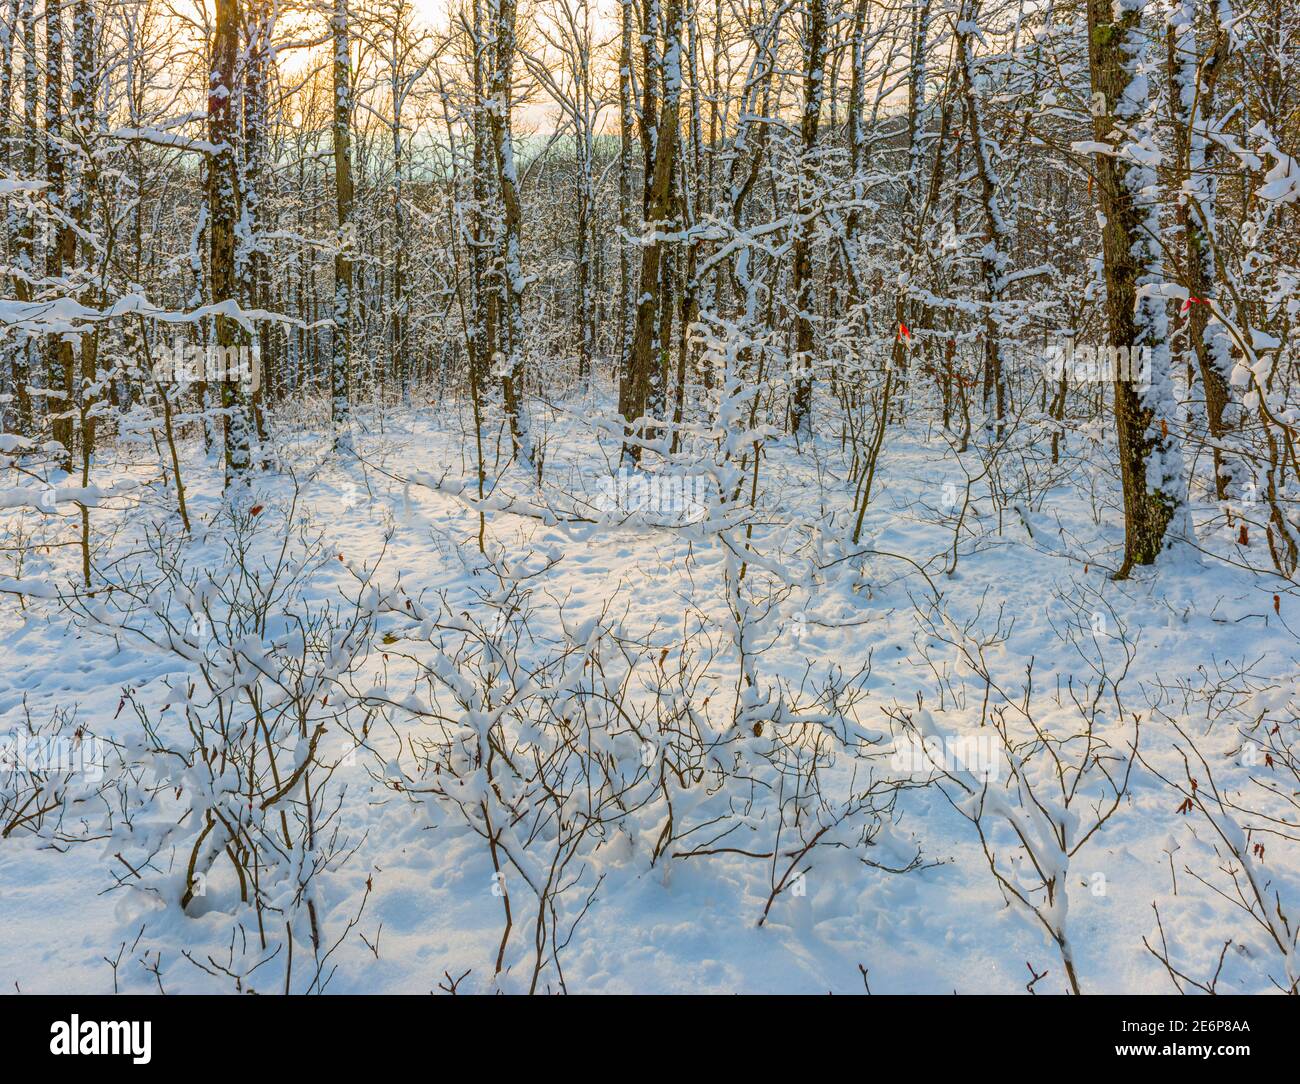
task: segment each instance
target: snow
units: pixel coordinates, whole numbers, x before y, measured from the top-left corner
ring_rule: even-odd
[[[276,5],[219,6],[210,27],[133,3],[66,13],[14,0],[0,24],[0,93],[14,120],[0,178],[6,264],[0,286],[0,978],[22,992],[863,992],[890,993],[1293,991],[1300,976],[1300,663],[1295,365],[1297,129],[1261,85],[1295,67],[1290,24],[1224,0],[1051,5],[777,3],[769,7],[491,0],[424,19],[408,4],[320,4],[284,23]]]
[[[493,664],[509,679],[506,700],[486,701],[455,639],[517,605],[527,590],[532,666],[554,648],[604,659],[610,679],[632,672],[607,637],[644,637],[653,671],[682,663],[682,619],[717,650],[688,702],[712,740],[729,732],[740,645],[756,684],[740,696],[740,761],[763,778],[767,742],[747,731],[810,722],[837,732],[839,715],[797,706],[799,688],[873,662],[852,717],[856,739],[888,753],[902,715],[931,740],[981,734],[982,682],[963,660],[974,631],[993,631],[992,597],[1016,620],[989,665],[991,679],[1018,703],[1027,659],[1034,658],[1036,725],[1069,734],[1071,706],[1052,692],[1114,663],[1118,628],[1141,629],[1138,652],[1123,685],[1125,710],[1142,712],[1159,687],[1200,680],[1206,665],[1250,665],[1273,688],[1295,665],[1263,583],[1226,565],[1195,569],[1172,563],[1125,586],[1108,581],[1102,562],[1121,540],[1113,518],[1096,526],[1079,491],[1059,486],[1037,503],[1035,536],[980,514],[955,577],[940,574],[953,527],[927,497],[955,472],[950,452],[909,436],[891,441],[889,467],[863,529],[871,551],[901,553],[927,567],[941,595],[934,599],[917,569],[885,557],[811,559],[816,575],[795,574],[794,535],[769,527],[749,552],[750,574],[799,584],[789,606],[775,611],[735,594],[736,563],[725,524],[689,534],[636,521],[589,528],[536,514],[538,503],[597,496],[603,472],[592,461],[591,405],[574,403],[552,418],[547,483],[539,495],[518,475],[480,503],[451,471],[462,438],[455,419],[396,413],[358,433],[355,458],[330,460],[328,428],[282,434],[279,456],[315,470],[299,498],[305,520],[322,533],[321,559],[290,566],[305,601],[334,599],[364,578],[373,584],[360,611],[375,622],[357,703],[397,702],[392,733],[357,745],[329,731],[321,741],[345,795],[339,822],[355,849],[347,863],[314,876],[318,920],[331,938],[343,935],[372,881],[360,922],[338,949],[330,991],[429,991],[444,973],[471,972],[464,989],[527,989],[530,963],[522,941],[511,942],[505,971],[494,978],[503,885],[517,904],[548,871],[518,824],[500,838],[521,862],[495,877],[479,809],[501,826],[516,795],[477,768],[435,795],[421,794],[405,744],[439,729],[428,685],[408,686],[411,653],[441,642],[428,660],[475,744],[547,682],[570,689],[555,711],[583,711],[586,665],[529,678],[511,648]],[[774,807],[735,808],[725,853],[650,857],[668,821],[661,798],[581,852],[578,898],[597,890],[561,959],[569,991],[860,991],[862,963],[876,992],[1013,992],[1025,988],[1024,961],[1050,973],[1037,989],[1063,989],[1061,965],[1031,906],[1007,899],[990,873],[963,799],[931,769],[913,773],[867,850],[877,868],[854,858],[850,793],[891,770],[847,747],[826,768],[831,804],[815,812],[827,833],[763,916],[772,886],[771,862],[745,856],[771,846]],[[1044,766],[1021,749],[991,779],[956,773],[983,801],[999,869],[1068,936],[1074,965],[1087,991],[1163,990],[1165,970],[1142,946],[1157,898],[1166,932],[1193,962],[1209,959],[1224,934],[1265,952],[1221,897],[1179,871],[1179,897],[1170,894],[1168,849],[1189,864],[1214,852],[1155,772],[1179,774],[1178,735],[1150,721],[1143,724],[1142,757],[1121,806],[1079,852],[1066,856],[1094,815],[1092,796],[1073,813],[1056,812]],[[164,806],[99,846],[72,845],[63,854],[20,832],[0,848],[7,923],[0,939],[0,968],[26,991],[113,988],[103,956],[126,939],[136,960],[160,951],[161,981],[169,992],[231,989],[181,955],[226,952],[233,923],[252,920],[218,862],[224,834],[208,837],[215,877],[187,914],[173,902],[185,878],[168,849],[185,838]],[[0,678],[1,733],[68,705],[106,741],[136,742],[138,717],[121,707],[125,690],[172,737],[205,698],[194,685],[198,665],[212,668],[224,696],[276,670],[267,634],[232,641],[229,651],[123,638],[113,601],[98,602],[102,636],[63,616],[48,580],[6,579],[0,589],[25,595],[2,612],[8,664]],[[219,568],[220,480],[193,445],[185,452],[192,513],[206,523],[188,544],[196,568]],[[807,459],[782,440],[771,445],[775,510],[816,504],[817,476]],[[193,810],[225,808],[243,824],[239,777],[176,770],[154,757]],[[1246,786],[1252,770],[1235,762],[1232,726],[1194,723],[1221,788]],[[676,754],[611,730],[592,748],[632,775]],[[1097,598],[1114,614],[1100,654],[1065,633],[1081,599]],[[290,496],[287,477],[268,474],[253,482],[266,553]],[[163,859],[150,883],[108,891],[125,871],[115,856],[146,845]],[[716,796],[670,783],[676,825],[715,816]],[[1282,840],[1250,872],[1293,894],[1298,877]],[[311,697],[336,697],[355,639],[335,641]],[[178,604],[220,614],[222,579],[150,605],[162,615]],[[1231,953],[1222,988],[1258,992],[1269,984],[1249,957]],[[148,501],[112,512],[128,535],[167,518],[166,507]],[[488,515],[488,546],[504,563],[485,566],[475,553],[478,509]],[[1102,715],[1096,734],[1122,753],[1131,727]],[[155,990],[155,977],[137,965],[118,968],[122,989]],[[278,959],[246,978],[257,989],[279,989],[285,973]],[[522,748],[553,748],[549,724],[521,728]],[[102,472],[121,493],[140,473],[126,459]],[[673,853],[710,850],[707,835],[687,835]],[[309,753],[302,737],[281,770],[291,773]],[[1241,848],[1246,834],[1226,816],[1215,820]],[[313,860],[299,848],[279,877]],[[1036,873],[1013,842],[1031,840]],[[378,959],[357,935],[381,939]],[[1058,884],[1049,905],[1041,878]]]

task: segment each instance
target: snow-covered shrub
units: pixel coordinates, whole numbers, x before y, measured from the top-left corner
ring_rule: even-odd
[[[1097,598],[1060,598],[1071,611],[1062,638],[1073,646],[1094,676],[1080,680],[1071,675],[1064,690],[1059,685],[1050,693],[1035,688],[1034,660],[1027,660],[1019,689],[1000,665],[1012,625],[999,610],[992,631],[981,630],[982,608],[961,624],[942,608],[917,614],[926,636],[953,649],[982,701],[980,727],[988,726],[996,736],[996,755],[956,765],[934,758],[927,766],[947,800],[973,825],[990,872],[1009,906],[1019,907],[1044,931],[1060,955],[1069,991],[1082,993],[1068,922],[1071,862],[1119,809],[1126,796],[1138,751],[1141,717],[1125,709],[1120,690],[1137,650],[1112,607]],[[960,736],[948,733],[930,711],[919,705],[893,707],[891,717],[924,748],[955,748]],[[1106,608],[1089,612],[1090,603]]]
[[[329,943],[323,925],[319,880],[345,863],[360,840],[342,813],[348,788],[334,779],[337,767],[352,754],[357,710],[340,682],[368,651],[376,595],[369,584],[373,570],[353,570],[360,586],[355,600],[318,601],[306,591],[312,576],[340,560],[296,514],[296,500],[285,509],[228,503],[199,546],[183,546],[164,534],[156,535],[143,559],[118,563],[104,575],[111,589],[72,598],[67,605],[88,631],[168,656],[178,665],[164,679],[162,697],[129,688],[124,698],[140,724],[125,748],[140,772],[131,804],[137,812],[113,826],[108,846],[119,887],[132,896],[125,911],[138,917],[170,911],[192,916],[222,911],[255,932],[253,954],[264,959],[286,949],[284,989],[319,990],[328,982]],[[290,969],[294,941],[312,953],[297,987]],[[238,984],[251,970],[232,958],[229,970]]]
[[[852,718],[864,674],[836,678],[804,694],[753,682],[758,673],[752,658],[737,668],[730,635],[689,623],[680,641],[630,634],[617,617],[618,598],[609,598],[601,612],[576,622],[559,609],[557,628],[542,626],[531,585],[559,559],[548,552],[510,556],[489,547],[478,569],[481,584],[471,606],[445,592],[431,599],[410,597],[399,589],[383,596],[383,646],[393,674],[400,659],[413,664],[414,680],[358,690],[361,702],[384,712],[399,740],[396,755],[380,753],[376,775],[425,809],[434,823],[477,835],[492,864],[493,894],[501,899],[502,931],[492,967],[496,988],[518,990],[566,989],[561,955],[581,920],[597,902],[601,881],[592,857],[617,855],[645,870],[738,855],[758,863],[768,881],[765,907],[741,920],[763,924],[783,891],[801,895],[804,876],[815,860],[830,882],[866,868],[913,869],[918,855],[906,847],[878,860],[871,848],[889,829],[896,786],[870,772],[871,741]],[[724,666],[736,677],[719,681]]]
[[[115,790],[126,781],[119,749],[93,733],[78,719],[75,708],[56,708],[44,722],[33,721],[31,710],[24,704],[24,723],[0,734],[0,839],[31,834],[43,840],[64,844],[96,837],[106,823],[111,828],[117,807]]]
[[[1300,885],[1294,871],[1300,832],[1300,706],[1292,690],[1264,681],[1249,665],[1203,671],[1199,680],[1153,685],[1148,693],[1151,714],[1164,738],[1161,757],[1143,755],[1144,766],[1169,789],[1176,826],[1166,845],[1172,882],[1178,884],[1175,854],[1186,883],[1206,889],[1240,916],[1239,923],[1217,926],[1209,939],[1222,946],[1216,954],[1183,942],[1178,931],[1186,929],[1183,899],[1177,890],[1162,910],[1154,904],[1156,930],[1143,941],[1180,993],[1195,989],[1214,993],[1231,949],[1228,977],[1244,973],[1250,982],[1291,994],[1300,993]],[[1167,930],[1164,918],[1174,918]]]

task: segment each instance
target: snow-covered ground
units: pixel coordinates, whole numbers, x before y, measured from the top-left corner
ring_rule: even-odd
[[[216,710],[196,675],[205,659],[223,681],[222,600],[199,589],[157,597],[159,538],[179,539],[173,499],[142,449],[119,446],[94,480],[154,482],[92,511],[96,568],[115,591],[78,589],[79,548],[76,509],[5,511],[8,594],[1,605],[0,734],[63,715],[65,737],[88,733],[110,740],[105,780],[73,779],[79,796],[116,779],[120,787],[0,841],[0,982],[26,992],[303,990],[405,992],[493,990],[950,993],[1066,991],[1068,953],[1083,992],[1172,992],[1175,971],[1228,992],[1264,992],[1295,982],[1300,966],[1271,933],[1300,919],[1300,863],[1294,837],[1297,605],[1274,577],[1249,571],[1234,528],[1221,527],[1122,584],[1109,579],[1122,535],[1115,480],[1097,472],[1086,433],[1071,434],[1065,468],[1040,467],[1032,491],[1003,466],[1004,507],[992,498],[975,449],[960,456],[933,429],[891,433],[858,544],[852,544],[845,460],[837,440],[769,442],[754,512],[698,496],[690,471],[638,513],[608,488],[617,443],[591,423],[604,408],[573,400],[533,419],[546,444],[542,487],[513,467],[478,507],[466,419],[441,406],[368,416],[353,457],[335,455],[308,416],[277,436],[281,468],[259,474],[234,523],[221,499],[219,466],[185,445],[191,539],[162,545],[186,576],[231,582],[230,537],[244,531],[253,570],[311,551],[243,660],[289,644],[294,624],[279,615],[331,612],[354,639],[327,641],[306,704],[321,715],[315,817],[340,804],[309,845],[265,866],[267,912],[242,904],[233,861],[214,853],[200,892],[182,910],[187,861],[203,811],[238,796],[239,779],[176,766],[193,743],[183,718],[211,720]],[[220,725],[244,726],[258,674],[230,677]],[[307,852],[333,846],[333,858],[296,900],[291,883]],[[981,762],[926,764],[915,755],[924,737],[932,748],[978,750]],[[592,780],[606,784],[598,825],[576,839],[574,825],[593,822]],[[570,840],[554,896],[537,892]],[[494,690],[472,710],[476,684],[490,669]],[[177,620],[172,648],[158,632],[160,613]],[[60,584],[63,601],[30,593],[39,582]],[[482,835],[488,809],[505,858]],[[572,789],[546,812],[553,779]],[[301,765],[307,743],[286,741],[286,755]],[[498,967],[508,897],[513,921]],[[465,762],[475,742],[491,762]]]

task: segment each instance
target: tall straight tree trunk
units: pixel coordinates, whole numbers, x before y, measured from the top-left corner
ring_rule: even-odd
[[[11,175],[15,146],[13,116],[14,61],[20,25],[19,18],[19,0],[7,0],[4,13],[0,20],[0,173]],[[8,230],[0,240],[0,258],[7,264],[12,256],[13,230]],[[0,200],[0,207],[5,209],[4,219],[8,220],[8,200]]]
[[[1149,120],[1145,36],[1141,23],[1145,0],[1130,3],[1117,18],[1112,0],[1088,0],[1089,53],[1092,91],[1105,106],[1094,119],[1094,140],[1110,145],[1109,152],[1096,154],[1094,168],[1101,214],[1107,322],[1111,348],[1129,361],[1128,372],[1117,366],[1114,395],[1125,518],[1125,549],[1117,578],[1127,577],[1134,565],[1152,564],[1162,549],[1167,531],[1181,507],[1181,456],[1174,431],[1175,417],[1167,336],[1168,318],[1164,299],[1139,294],[1140,287],[1162,281],[1159,224],[1155,173],[1139,146]],[[1135,369],[1145,367],[1150,379],[1133,379]]]
[[[92,149],[95,132],[96,29],[93,0],[77,0],[74,11],[72,70],[69,116],[71,140],[77,148],[77,165],[69,187],[67,206],[79,233],[88,233],[91,208],[92,182],[96,167]],[[83,485],[88,483],[89,463],[94,451],[96,430],[94,405],[97,383],[97,358],[98,330],[91,330],[80,337],[80,387],[75,402],[81,417],[81,436],[83,471]],[[84,280],[80,297],[82,303],[93,308],[100,299],[96,296],[91,269],[89,265],[78,272]],[[86,251],[87,265],[91,253]]]
[[[639,293],[637,299],[632,356],[631,388],[625,417],[630,424],[644,417],[651,402],[659,397],[654,394],[654,385],[659,379],[659,303],[669,304],[663,288],[663,267],[665,243],[660,234],[667,230],[673,213],[673,181],[679,137],[679,106],[682,87],[681,69],[683,28],[683,0],[669,0],[665,13],[666,37],[660,75],[653,79],[649,69],[646,74],[646,104],[643,108],[643,145],[648,152],[645,208],[646,228],[654,232],[654,239],[642,243]],[[657,4],[648,4],[645,39],[655,36]],[[662,100],[658,104],[658,122],[650,127],[654,101],[652,85],[656,80],[662,84]],[[625,461],[640,462],[640,446],[625,442],[623,457]],[[652,43],[647,43],[648,69],[654,66],[657,59]]]
[[[214,304],[238,299],[235,262],[235,235],[240,212],[236,154],[236,62],[239,49],[239,0],[216,0],[208,105],[209,140],[214,146],[208,157],[208,216],[211,298]],[[243,387],[231,375],[227,362],[244,342],[237,322],[220,313],[214,319],[215,347],[222,362],[221,399],[224,410],[224,437],[227,486],[245,477],[251,462],[251,437],[249,415]]]
[[[334,103],[332,129],[337,221],[337,247],[334,262],[334,293],[332,349],[330,371],[331,413],[336,448],[348,450],[351,446],[349,388],[351,346],[351,318],[353,283],[352,255],[355,241],[352,217],[354,192],[352,176],[350,138],[351,108],[351,77],[348,0],[334,0],[331,28],[332,38]]]
[[[590,21],[591,9],[584,4],[580,15],[572,20],[572,53],[569,61],[573,84],[572,97],[577,183],[577,210],[575,228],[575,279],[578,325],[578,380],[584,396],[590,388],[592,358],[595,347],[596,293],[601,292],[600,267],[597,261],[600,247],[593,235],[593,221],[596,216],[593,170],[595,149],[594,128],[600,106],[596,99],[591,52],[594,45]]]
[[[8,173],[11,167],[13,132],[13,62],[16,45],[16,36],[19,31],[19,0],[7,0],[5,17],[0,20],[0,170]]]
[[[55,237],[47,252],[46,274],[52,285],[57,285],[76,260],[76,232],[66,213],[66,155],[62,146],[63,132],[63,41],[62,0],[46,0],[45,113],[46,177],[51,204],[64,214],[55,229]],[[73,347],[69,338],[57,333],[49,337],[46,348],[47,386],[50,393],[46,403],[52,414],[52,436],[63,448],[58,460],[62,469],[71,473],[73,438]]]
[[[868,0],[857,0],[854,9],[850,37],[850,89],[847,116],[847,133],[849,148],[849,176],[852,196],[855,201],[862,199],[864,194],[862,175],[866,142],[865,111],[867,50],[865,40],[865,25]],[[850,306],[855,306],[862,300],[857,276],[858,237],[861,215],[859,207],[855,205],[849,209],[845,220],[844,241],[845,257],[848,264],[848,298]]]
[[[589,387],[592,346],[592,326],[593,322],[590,223],[593,195],[591,171],[592,147],[589,128],[584,125],[576,129],[575,138],[577,162],[577,193],[575,281],[578,324],[578,381],[584,395]],[[587,116],[584,108],[581,115]]]
[[[23,48],[23,124],[21,168],[26,178],[36,178],[38,152],[38,71],[36,53],[36,24],[34,0],[20,0],[18,19]],[[12,260],[15,298],[21,302],[31,301],[33,295],[31,281],[35,274],[35,220],[32,211],[15,201],[10,207],[6,220],[13,243]],[[27,335],[18,334],[12,359],[19,432],[30,433],[32,429],[32,403],[30,393],[32,343]]]
[[[820,115],[824,94],[827,53],[827,23],[826,0],[811,0],[805,17],[804,48],[804,101],[800,127],[801,139],[801,157],[798,185],[797,223],[793,248],[793,291],[796,310],[796,325],[793,392],[790,417],[792,431],[811,434],[813,328],[812,317],[814,309],[812,261],[811,257],[814,223],[812,215],[813,187],[817,170],[815,161]]]
[[[911,334],[903,330],[909,318],[909,291],[919,266],[919,252],[922,227],[921,174],[925,150],[924,120],[926,67],[925,59],[928,42],[931,10],[930,0],[922,0],[913,17],[911,60],[909,75],[908,127],[909,135],[908,168],[905,184],[902,229],[902,251],[900,255],[901,286],[895,298],[895,317],[894,340],[891,357],[891,371],[906,366],[906,343]]]
[[[14,58],[20,29],[19,0],[8,0],[6,13],[0,20],[0,174],[12,175],[16,141],[13,120]],[[3,355],[7,378],[13,384],[19,433],[28,433],[28,424],[24,414],[22,401],[27,380],[25,357],[25,343],[21,335],[7,339]],[[0,240],[0,260],[6,265],[12,265],[16,255],[16,243],[19,231],[19,215],[13,213],[8,199],[0,199],[0,217],[6,227]]]
[[[711,26],[712,38],[709,66],[709,92],[707,96],[709,114],[704,185],[706,194],[697,213],[712,215],[721,213],[717,170],[720,148],[719,143],[726,124],[726,111],[720,107],[722,95],[721,55],[723,51],[718,42],[723,22],[723,0],[714,0]],[[704,293],[704,305],[711,310],[722,311],[726,308],[725,288],[728,281],[722,261],[719,261],[711,278],[698,286]],[[704,388],[712,392],[714,385],[714,366],[705,366],[702,376]],[[714,251],[713,246],[705,242],[706,254]]]
[[[629,413],[632,384],[632,348],[634,337],[636,305],[633,280],[632,249],[627,237],[632,231],[632,185],[634,129],[636,118],[632,65],[633,17],[633,0],[620,0],[621,28],[619,63],[620,147],[619,164],[620,292],[619,315],[619,412],[626,417]]]
[[[687,142],[685,152],[678,155],[677,186],[678,225],[685,239],[680,260],[677,290],[677,357],[673,403],[670,454],[676,454],[681,447],[682,435],[681,426],[685,417],[687,392],[694,372],[693,346],[690,330],[698,315],[698,290],[697,271],[700,242],[694,231],[704,202],[703,127],[701,111],[698,8],[684,14],[686,33],[686,85],[689,89],[688,122],[684,136]]]
[[[495,170],[490,125],[487,113],[487,85],[491,61],[489,44],[483,28],[484,10],[490,0],[474,0],[472,29],[473,49],[472,71],[474,95],[472,158],[471,163],[472,219],[470,250],[471,287],[470,320],[467,342],[471,368],[471,384],[478,404],[491,368],[491,356],[496,344],[496,321],[500,291],[493,289],[489,255],[494,246],[495,231],[491,225],[489,212],[495,198]]]
[[[1201,377],[1208,429],[1211,437],[1216,495],[1220,501],[1228,499],[1233,467],[1227,460],[1223,445],[1235,423],[1236,407],[1232,402],[1230,376],[1233,365],[1228,337],[1219,321],[1210,318],[1210,301],[1217,279],[1213,255],[1217,244],[1217,209],[1216,144],[1207,137],[1205,128],[1213,117],[1216,85],[1228,59],[1229,34],[1218,21],[1229,14],[1227,0],[1221,0],[1213,27],[1212,47],[1202,63],[1196,45],[1195,23],[1197,6],[1194,0],[1179,0],[1168,27],[1169,68],[1177,161],[1174,175],[1184,198],[1178,199],[1176,214],[1183,241],[1184,276],[1190,296],[1186,309],[1188,334]]]
[[[72,218],[79,236],[88,236],[91,228],[91,200],[96,181],[97,160],[94,153],[96,92],[96,36],[93,0],[76,0],[73,18],[72,79],[69,108],[69,140],[75,151],[74,167],[68,188],[67,211]],[[74,381],[74,399],[71,405],[77,409],[80,420],[80,485],[89,487],[96,436],[96,401],[98,394],[98,325],[80,336],[80,374]],[[79,288],[79,301],[90,308],[96,308],[103,301],[96,290],[94,271],[89,262],[96,254],[93,244],[82,247],[84,266],[76,268],[72,280]],[[82,503],[80,507],[82,567],[83,581],[88,588],[92,580],[90,551],[91,525],[89,505]]]
[[[524,329],[522,307],[524,287],[522,264],[522,212],[518,194],[518,179],[514,153],[511,117],[512,70],[515,58],[516,0],[495,0],[496,18],[494,28],[496,46],[489,89],[490,103],[488,113],[496,159],[498,189],[501,201],[500,253],[502,313],[499,328],[501,347],[500,371],[504,402],[511,433],[513,454],[530,472],[534,463],[524,397]]]
[[[250,0],[247,22],[246,84],[244,90],[244,163],[241,192],[250,233],[241,246],[244,257],[238,272],[247,300],[253,308],[272,308],[269,260],[263,236],[267,228],[266,193],[269,151],[268,140],[274,12],[270,0]],[[267,321],[257,324],[256,338],[261,376],[258,390],[253,394],[251,408],[260,438],[266,438],[264,403],[270,399],[280,378],[280,362],[273,355],[273,332]]]
[[[1010,240],[1001,205],[1001,188],[995,166],[995,144],[984,123],[976,90],[976,64],[973,41],[978,34],[979,0],[963,0],[957,28],[962,84],[970,139],[978,177],[984,221],[984,245],[981,250],[980,263],[987,301],[984,323],[984,358],[983,391],[985,418],[996,420],[996,438],[1001,440],[1006,410],[1006,386],[1003,356],[1005,331],[1002,304],[1009,253]]]
[[[391,74],[391,136],[393,160],[392,194],[393,208],[393,252],[390,369],[399,386],[402,404],[409,405],[411,391],[409,366],[406,351],[408,308],[406,285],[405,250],[408,244],[409,218],[405,202],[404,182],[405,156],[403,125],[403,105],[410,83],[401,80],[396,62],[401,46],[401,20],[394,19],[392,30],[392,52],[394,64]]]

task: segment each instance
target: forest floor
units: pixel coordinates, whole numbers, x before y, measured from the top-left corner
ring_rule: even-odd
[[[1253,721],[1286,715],[1298,675],[1296,601],[1267,576],[1233,566],[1242,553],[1229,530],[1119,584],[1108,578],[1123,539],[1116,484],[1082,454],[1044,489],[997,508],[984,483],[973,485],[952,572],[954,533],[970,476],[982,470],[973,452],[959,458],[933,430],[890,435],[857,547],[847,544],[851,491],[838,441],[769,444],[754,546],[787,568],[805,568],[814,550],[841,573],[776,591],[753,617],[756,665],[772,686],[795,691],[856,674],[862,695],[850,711],[857,733],[879,741],[873,771],[909,775],[894,758],[901,712],[950,737],[992,731],[985,685],[936,632],[990,634],[1001,616],[1004,641],[985,650],[991,676],[1044,730],[1074,735],[1080,716],[1069,691],[1093,696],[1100,667],[1119,682],[1119,702],[1108,687],[1094,728],[1124,775],[1138,715],[1139,755],[1117,809],[1061,869],[1075,969],[1086,992],[1171,992],[1170,974],[1142,941],[1160,946],[1154,902],[1174,966],[1202,980],[1214,974],[1226,941],[1219,990],[1266,992],[1287,969],[1262,927],[1233,900],[1233,860],[1206,819],[1177,812],[1184,796],[1162,779],[1185,780],[1182,753],[1193,742],[1223,796],[1260,794],[1269,770],[1242,739]],[[804,992],[997,993],[1065,991],[1061,957],[1040,923],[997,884],[953,779],[899,790],[889,824],[874,841],[875,868],[834,851],[815,857],[799,891],[782,891],[759,926],[773,883],[772,861],[735,852],[647,862],[651,826],[619,833],[584,857],[584,884],[600,886],[561,957],[570,992]],[[547,440],[543,493],[514,471],[499,484],[520,502],[485,512],[484,537],[521,562],[528,553],[553,561],[533,578],[527,636],[541,640],[605,614],[677,654],[685,643],[712,647],[699,691],[721,706],[735,699],[738,667],[728,635],[727,553],[707,532],[617,521],[560,523],[537,507],[592,507],[616,447],[589,423],[595,412],[575,402],[536,419]],[[426,992],[467,971],[461,990],[527,989],[528,944],[512,945],[505,973],[492,977],[503,917],[488,849],[461,824],[386,787],[371,758],[361,756],[337,769],[348,790],[340,818],[358,847],[344,866],[317,884],[321,925],[333,951],[330,992]],[[452,490],[474,475],[462,417],[439,407],[367,416],[352,457],[331,455],[327,436],[306,417],[276,437],[281,463],[295,468],[299,505],[329,556],[301,586],[308,599],[337,602],[355,585],[350,569],[377,564],[376,581],[448,596],[470,613],[482,600],[471,557],[478,549],[480,515]],[[220,883],[189,913],[151,907],[119,882],[112,841],[65,846],[19,832],[0,842],[0,985],[25,991],[232,991],[232,979],[215,966],[229,957],[237,896]],[[128,686],[141,703],[158,705],[182,661],[75,624],[55,599],[9,597],[0,608],[0,733],[70,707],[94,733],[124,740],[138,719],[120,706]],[[171,506],[157,485],[146,499],[116,498],[93,512],[100,564],[134,553]],[[31,509],[4,511],[10,544],[27,516],[28,567],[0,567],[0,576],[75,581],[80,561],[75,545],[40,553],[42,543],[78,538],[79,516],[31,527]],[[1250,871],[1289,914],[1300,914],[1300,849],[1272,836]],[[194,441],[184,446],[191,518],[216,523],[221,470]],[[287,471],[259,474],[251,500],[282,516],[294,493]],[[158,473],[121,446],[96,471],[97,484]],[[1068,815],[1086,827],[1106,790],[1089,779]],[[279,960],[242,979],[243,988],[278,989],[284,972]],[[216,542],[199,529],[187,546],[197,562],[217,560]],[[827,769],[828,787],[850,788],[851,757]],[[771,825],[755,817],[740,833],[765,840]]]

